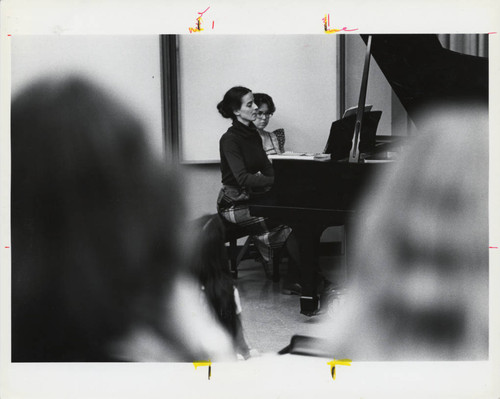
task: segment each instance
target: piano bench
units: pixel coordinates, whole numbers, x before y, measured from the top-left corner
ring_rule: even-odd
[[[229,244],[228,252],[230,263],[230,270],[234,279],[238,279],[238,265],[248,251],[251,243],[251,238],[248,231],[238,225],[228,222],[223,218],[221,216],[225,230],[225,242]],[[279,271],[280,256],[275,256],[273,259],[273,270],[272,279],[274,282],[278,282],[280,278]],[[238,251],[237,240],[246,237],[244,244],[240,251]]]

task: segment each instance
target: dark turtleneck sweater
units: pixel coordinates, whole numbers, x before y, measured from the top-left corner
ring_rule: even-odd
[[[274,172],[271,164],[263,148],[261,139],[257,129],[252,123],[247,126],[238,121],[234,121],[232,126],[228,130],[220,139],[220,152],[221,162],[222,184],[226,185],[252,188],[253,187],[264,187],[272,185],[274,181]]]

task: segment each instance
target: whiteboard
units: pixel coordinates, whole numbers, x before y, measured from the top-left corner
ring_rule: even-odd
[[[336,37],[332,35],[207,35],[187,34],[179,36],[179,110],[180,158],[183,163],[207,163],[220,161],[219,150],[219,139],[233,122],[224,118],[218,113],[216,106],[227,90],[234,86],[244,86],[255,92],[263,92],[272,96],[276,106],[276,111],[266,130],[284,128],[286,133],[286,150],[312,152],[321,152],[326,144],[331,123],[337,119],[337,64]]]

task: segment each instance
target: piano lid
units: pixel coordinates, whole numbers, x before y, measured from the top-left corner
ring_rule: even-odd
[[[462,100],[488,102],[488,58],[471,56],[444,49],[436,35],[430,34],[376,34],[372,36],[371,54],[378,65],[411,118],[415,119],[415,111],[422,106],[431,103],[458,101]],[[362,39],[367,43],[369,35],[361,35]]]

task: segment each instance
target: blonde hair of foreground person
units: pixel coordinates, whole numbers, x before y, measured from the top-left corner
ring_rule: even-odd
[[[235,356],[229,336],[198,305],[198,286],[185,276],[181,266],[183,207],[182,194],[174,177],[150,149],[140,124],[122,105],[99,87],[81,78],[70,77],[58,80],[43,80],[29,86],[14,99],[12,109],[12,356],[13,362],[90,361],[186,361],[230,359]]]
[[[337,356],[360,360],[466,360],[487,359],[488,355],[488,120],[487,107],[477,104],[464,104],[451,107],[437,107],[433,112],[422,113],[424,125],[399,161],[377,177],[362,203],[363,215],[358,218],[354,233],[356,253],[350,265],[352,272],[344,306],[340,306],[337,314],[321,327],[321,335],[328,337],[327,349]]]

